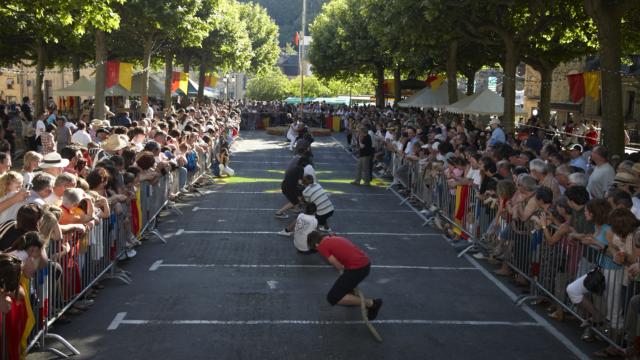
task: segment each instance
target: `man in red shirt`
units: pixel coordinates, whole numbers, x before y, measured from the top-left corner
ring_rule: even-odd
[[[349,306],[360,306],[360,298],[353,294],[353,290],[367,277],[370,271],[370,263],[369,259],[365,253],[351,242],[345,238],[326,234],[318,231],[313,231],[308,236],[308,244],[310,249],[315,249],[322,255],[338,270],[342,272],[327,295],[327,300],[332,306],[337,304]],[[369,320],[374,320],[377,316],[379,310],[382,305],[382,299],[365,299],[365,303],[367,310],[367,316]]]

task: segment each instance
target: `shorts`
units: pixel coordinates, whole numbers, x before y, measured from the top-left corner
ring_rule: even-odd
[[[333,215],[334,211],[333,210],[328,213],[323,215],[317,215],[316,213],[316,218],[318,221],[318,225],[325,226],[327,223],[328,218],[329,218]]]
[[[297,189],[297,188],[290,189],[283,185],[282,184],[281,189],[283,194],[287,199],[288,201],[294,205],[298,205],[299,203],[299,196],[301,195]]]
[[[362,281],[367,277],[370,271],[370,263],[359,269],[344,270],[343,274],[338,278],[330,290],[327,295],[327,300],[332,306],[337,304],[344,296],[352,292],[359,284]]]

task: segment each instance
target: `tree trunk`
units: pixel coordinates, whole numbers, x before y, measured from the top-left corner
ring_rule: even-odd
[[[376,106],[379,108],[384,108],[385,104],[384,81],[384,66],[380,65],[377,65],[375,75],[377,83],[376,88]]]
[[[540,100],[538,106],[538,114],[540,123],[545,124],[549,124],[550,118],[550,109],[551,95],[553,75],[553,68],[547,67],[539,69],[541,76],[541,81]]]
[[[508,137],[512,136],[514,134],[515,122],[515,108],[516,74],[516,70],[519,59],[518,49],[517,48],[513,41],[507,41],[505,45],[504,72],[503,81],[502,95],[504,99],[504,114],[502,120],[503,128]]]
[[[169,53],[165,55],[165,72],[164,95],[164,105],[165,109],[169,109],[172,104],[172,92],[171,92],[173,73],[173,54]]]
[[[183,60],[183,72],[184,72],[188,74],[190,71],[191,56],[185,54]]]
[[[106,48],[106,33],[101,30],[96,30],[95,36],[96,56],[96,72],[95,90],[94,113],[93,117],[97,119],[105,119],[105,96],[106,74],[106,63],[105,65],[107,49]]]
[[[466,91],[466,95],[469,96],[473,95],[475,90],[475,71],[469,73],[465,75],[467,79]]]
[[[397,65],[394,70],[394,105],[397,105],[401,100],[402,93],[401,90],[401,73],[399,65]]]
[[[611,154],[624,155],[624,127],[621,76],[619,71],[621,67],[621,22],[624,6],[629,5],[629,2],[617,2],[615,6],[603,0],[585,0],[585,7],[587,14],[593,18],[598,30],[598,38],[600,46],[599,52],[601,65],[601,92],[602,114],[601,126],[603,130],[601,140],[608,148]]]
[[[200,60],[199,71],[199,76],[198,93],[197,98],[200,103],[204,100],[204,93],[206,69],[206,56],[203,55]]]
[[[74,83],[80,79],[80,59],[78,55],[72,55],[72,63],[73,79]],[[81,116],[80,97],[76,96],[74,99],[74,105],[72,110],[74,118],[79,119]]]
[[[146,113],[148,106],[148,93],[149,77],[151,58],[152,54],[153,38],[149,37],[144,40],[143,47],[143,57],[142,88],[141,92],[142,104],[142,112]]]
[[[447,76],[448,90],[449,104],[452,104],[458,101],[457,90],[457,59],[458,41],[454,40],[449,43],[447,60],[446,63],[446,70]]]
[[[34,92],[35,110],[35,116],[38,117],[44,113],[43,85],[44,80],[44,76],[46,57],[46,51],[45,46],[41,40],[36,42],[37,61],[36,66],[36,79]]]

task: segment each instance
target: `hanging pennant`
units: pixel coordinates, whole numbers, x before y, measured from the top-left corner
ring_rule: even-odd
[[[590,72],[586,72],[582,75],[584,75],[584,80],[585,94],[593,99],[597,101],[600,96],[600,71],[592,71]]]
[[[130,92],[132,84],[133,64],[127,63],[122,63],[118,61],[112,60],[107,62],[106,67],[106,76],[105,89],[109,89],[118,84]]]
[[[585,94],[585,86],[584,77],[582,73],[578,74],[568,75],[567,78],[569,83],[570,91],[570,100],[575,103],[579,102],[584,98]]]
[[[180,72],[173,72],[172,83],[171,91],[174,92],[179,89],[186,95],[188,94],[188,73]]]

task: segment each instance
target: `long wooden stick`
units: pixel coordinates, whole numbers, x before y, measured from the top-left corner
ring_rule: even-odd
[[[360,298],[360,304],[361,314],[364,322],[373,336],[377,342],[382,343],[383,341],[380,335],[374,327],[369,320],[367,315],[367,311],[364,294],[357,288],[355,288],[354,291],[356,295]]]

